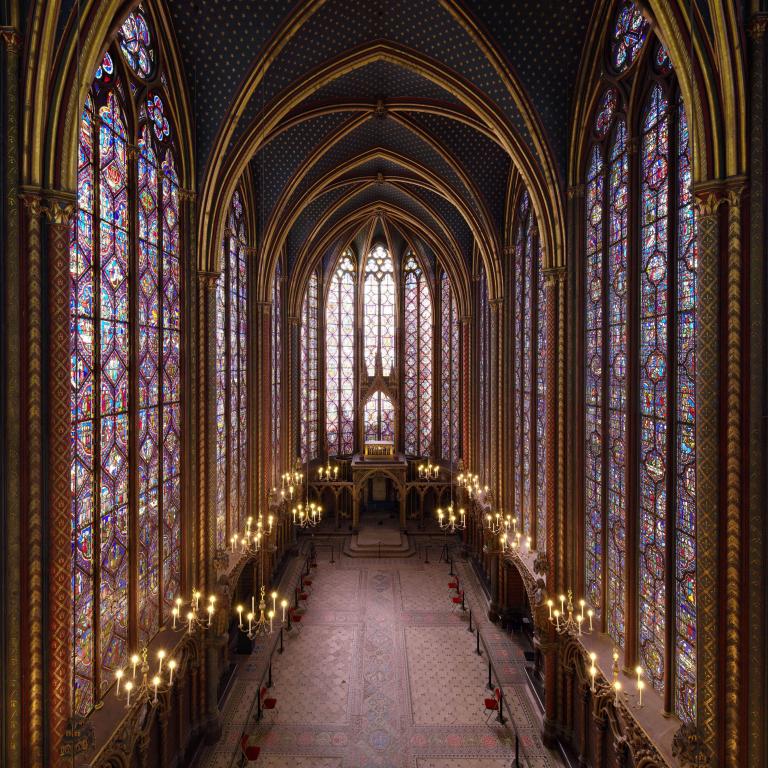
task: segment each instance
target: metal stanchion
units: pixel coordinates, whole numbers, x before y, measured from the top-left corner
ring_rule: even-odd
[[[268,677],[267,688],[271,688],[272,686],[272,661],[270,656],[270,660],[268,670]]]
[[[480,631],[478,626],[476,629],[476,653],[477,655],[481,655],[480,643]]]
[[[472,618],[472,611],[470,607],[469,612],[469,623],[468,630],[469,632],[473,632]]]
[[[489,655],[488,668],[488,683],[487,685],[489,690],[493,690],[494,687],[492,681],[492,669],[490,657]]]
[[[283,628],[281,625],[280,632],[280,645],[278,651],[281,655],[284,651],[283,634]]]

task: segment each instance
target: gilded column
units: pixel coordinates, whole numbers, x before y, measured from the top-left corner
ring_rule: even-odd
[[[49,765],[60,765],[60,742],[65,731],[70,712],[72,692],[71,662],[72,658],[71,569],[72,555],[71,532],[71,405],[70,382],[70,291],[69,246],[71,219],[74,207],[72,198],[58,194],[56,200],[49,200],[43,209],[48,221],[48,445],[47,489],[48,591],[48,709]]]
[[[563,552],[565,548],[563,537],[562,505],[557,504],[559,475],[561,470],[562,447],[558,438],[561,426],[559,388],[561,371],[565,362],[560,353],[558,319],[560,315],[559,308],[561,285],[565,283],[565,268],[550,268],[544,272],[545,315],[538,320],[546,323],[547,347],[549,351],[546,362],[546,387],[548,395],[546,405],[546,428],[545,432],[547,464],[546,469],[546,495],[547,527],[545,548],[549,569],[547,581],[551,593],[555,593],[564,587],[564,575],[562,567]]]
[[[744,177],[736,177],[727,181],[727,196],[728,214],[726,327],[727,339],[726,410],[726,460],[725,473],[726,483],[725,528],[726,549],[725,618],[726,646],[724,650],[725,668],[725,765],[743,767],[741,728],[743,690],[742,679],[742,644],[741,621],[742,617],[743,533],[744,510],[742,480],[744,470],[743,461],[743,374],[744,362],[742,349],[745,342],[742,326],[744,277],[743,273],[742,202],[746,185]]]
[[[24,218],[24,245],[26,321],[23,331],[26,368],[23,402],[25,417],[25,449],[26,476],[21,495],[26,501],[26,574],[27,644],[26,681],[27,713],[26,753],[31,765],[42,765],[43,707],[42,611],[42,504],[43,474],[41,449],[42,437],[42,266],[41,218],[43,203],[40,190],[28,190],[23,195],[26,211]]]
[[[500,346],[502,354],[500,396],[502,401],[500,413],[502,427],[500,437],[502,454],[504,458],[502,471],[505,475],[504,494],[498,501],[502,509],[511,511],[514,507],[514,473],[512,464],[514,453],[515,415],[513,407],[513,387],[503,385],[512,380],[512,374],[516,352],[514,345],[514,335],[510,333],[514,312],[514,300],[505,303],[504,311],[500,315]],[[503,269],[505,296],[514,297],[513,273],[514,257],[514,245],[506,245],[504,249],[504,262]]]
[[[5,289],[3,316],[6,372],[5,431],[5,546],[4,558],[5,588],[2,605],[7,621],[5,640],[5,697],[4,704],[6,754],[0,756],[9,768],[15,768],[21,764],[22,736],[21,703],[22,696],[20,619],[21,615],[21,570],[19,542],[21,538],[20,461],[21,452],[20,379],[21,366],[20,313],[21,282],[19,264],[19,176],[18,113],[19,107],[18,84],[19,57],[22,46],[22,37],[14,27],[0,27],[0,38],[5,46],[6,78],[5,192],[6,234],[4,265]]]
[[[272,455],[271,442],[272,415],[271,410],[271,379],[272,361],[271,338],[271,322],[272,302],[256,302],[256,336],[258,349],[253,368],[258,399],[256,410],[256,424],[250,433],[255,436],[259,453],[257,460],[256,491],[254,498],[254,509],[261,509],[266,502],[273,470],[277,457]]]
[[[765,82],[766,55],[765,36],[768,25],[768,13],[754,15],[749,28],[751,40],[751,85],[750,220],[749,285],[750,359],[749,498],[748,573],[749,593],[749,673],[750,677],[747,726],[748,754],[746,764],[752,768],[764,766],[766,743],[763,721],[768,693],[766,682],[766,591],[760,587],[764,581],[766,541],[765,534],[766,517],[765,508],[767,467],[766,462],[766,425],[768,421],[768,402],[765,396],[766,342],[765,181],[765,123],[766,119]]]
[[[696,392],[697,408],[696,431],[697,459],[696,468],[697,508],[697,619],[698,630],[697,649],[697,713],[700,743],[714,767],[717,759],[718,639],[718,534],[720,498],[719,493],[719,381],[720,347],[719,316],[720,254],[719,207],[723,200],[721,187],[716,184],[698,186],[695,191],[698,233],[698,325],[696,337]]]
[[[287,464],[292,466],[300,436],[301,403],[300,384],[300,332],[301,318],[289,315],[288,320],[289,333],[288,338],[287,352],[290,362],[288,379],[289,405],[287,419],[288,423],[287,442],[284,452]],[[321,456],[325,450],[324,444],[320,448]],[[324,426],[320,431],[321,436],[325,434]]]
[[[474,451],[472,436],[472,416],[470,402],[470,391],[473,385],[471,377],[471,317],[462,317],[460,321],[461,329],[460,337],[461,349],[461,365],[460,388],[461,414],[462,428],[460,457],[463,461],[465,470],[473,469]]]
[[[503,423],[502,419],[503,371],[502,367],[503,357],[502,351],[503,337],[501,330],[501,325],[503,313],[503,298],[496,298],[489,301],[491,310],[490,335],[490,406],[489,410],[490,418],[491,445],[490,462],[493,470],[491,487],[497,504],[503,499],[505,466],[502,445],[502,435]]]

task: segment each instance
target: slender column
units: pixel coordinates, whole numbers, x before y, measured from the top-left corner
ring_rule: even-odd
[[[271,447],[271,371],[272,361],[271,338],[271,316],[272,306],[271,302],[256,302],[256,317],[255,330],[257,345],[257,353],[252,367],[254,384],[257,395],[257,399],[255,411],[257,428],[251,428],[251,435],[256,440],[258,454],[256,460],[257,465],[256,484],[252,507],[258,510],[266,503],[273,468],[279,458],[272,456]]]
[[[50,202],[43,209],[48,221],[48,451],[49,457],[47,470],[48,484],[47,524],[48,558],[48,720],[49,766],[60,766],[60,743],[65,731],[72,701],[72,617],[71,570],[72,556],[71,533],[71,405],[70,382],[70,298],[69,241],[71,218],[74,208],[72,201],[66,198]]]
[[[721,187],[717,185],[702,186],[695,189],[698,232],[698,325],[696,337],[696,380],[697,408],[696,431],[697,459],[696,468],[697,508],[697,660],[698,664],[697,711],[700,741],[714,767],[717,763],[718,640],[719,616],[717,601],[718,585],[718,526],[720,517],[719,472],[719,380],[720,346],[719,314],[720,256],[719,206],[723,200]]]
[[[26,691],[28,705],[27,714],[26,753],[32,766],[42,764],[43,706],[42,621],[42,501],[43,475],[41,445],[42,441],[42,268],[41,217],[43,206],[40,190],[30,190],[24,194],[26,213],[24,217],[24,256],[26,284],[26,323],[24,329],[24,358],[26,365],[25,384],[23,390],[23,409],[26,419],[25,439],[22,454],[26,460],[26,476],[22,494],[26,502],[26,543],[21,539],[21,549],[26,551],[26,597],[27,621],[23,623],[27,630]]]
[[[290,316],[288,320],[289,330],[287,352],[291,362],[287,384],[289,395],[289,414],[286,418],[288,422],[287,445],[284,454],[288,463],[292,465],[293,460],[296,455],[301,433],[300,422],[302,411],[300,384],[300,339],[301,317]],[[323,445],[318,447],[320,455],[325,455],[326,447],[324,439]],[[319,435],[325,435],[324,422]]]
[[[500,394],[501,399],[500,414],[500,444],[504,459],[500,471],[505,475],[504,484],[504,495],[499,498],[499,504],[502,509],[511,513],[514,507],[514,495],[517,491],[514,486],[514,473],[512,464],[514,453],[515,420],[518,416],[514,411],[514,386],[504,386],[505,381],[510,383],[517,353],[514,344],[514,335],[511,331],[514,314],[514,286],[513,282],[515,245],[506,245],[504,249],[504,271],[505,295],[510,298],[500,314],[500,347],[502,356]]]
[[[744,178],[736,177],[727,182],[728,219],[726,332],[727,336],[726,415],[726,464],[725,468],[726,490],[725,523],[726,558],[725,579],[725,765],[743,767],[742,712],[743,687],[742,682],[742,620],[743,536],[746,532],[743,526],[744,512],[742,481],[744,472],[743,425],[743,346],[745,341],[742,327],[743,307],[743,285],[742,202],[746,184]]]
[[[566,546],[562,538],[561,505],[556,504],[558,497],[558,468],[560,463],[557,458],[561,449],[558,442],[559,400],[557,396],[560,368],[566,363],[560,356],[557,342],[560,292],[560,284],[565,282],[565,270],[562,268],[546,269],[544,276],[544,284],[546,307],[546,315],[539,320],[545,322],[549,353],[546,362],[546,385],[548,395],[546,405],[546,428],[545,433],[547,462],[546,469],[546,495],[547,525],[545,549],[549,566],[548,583],[553,594],[563,587],[564,577],[559,554]]]
[[[19,247],[19,173],[18,116],[19,106],[18,83],[19,57],[22,47],[22,37],[14,27],[0,27],[0,37],[5,49],[6,72],[5,127],[5,164],[6,176],[4,181],[6,224],[5,254],[3,259],[5,291],[3,298],[4,331],[3,336],[6,383],[4,408],[5,414],[4,426],[6,450],[4,454],[5,498],[5,521],[3,562],[4,574],[4,587],[1,606],[7,619],[4,637],[4,678],[5,686],[3,706],[4,720],[5,752],[0,754],[0,761],[10,768],[20,766],[23,736],[21,715],[22,675],[20,622],[21,614],[21,569],[20,556],[21,524],[20,475],[21,417],[19,407],[21,400],[21,383],[20,303],[21,289]]]
[[[543,657],[544,667],[545,711],[543,724],[542,739],[544,745],[554,749],[557,745],[558,723],[558,711],[557,706],[560,692],[557,687],[558,645],[557,635],[553,626],[545,619],[538,619],[537,623],[540,637],[540,651]]]
[[[750,680],[747,713],[748,767],[759,768],[765,765],[766,737],[763,720],[768,693],[768,682],[766,678],[766,591],[755,586],[763,583],[766,562],[765,509],[767,467],[766,460],[766,425],[768,421],[768,401],[765,396],[766,344],[765,179],[765,123],[766,119],[765,78],[766,57],[765,34],[768,27],[768,13],[753,15],[749,30],[751,41],[751,91],[750,244],[749,273],[750,299],[749,316],[750,328],[749,435],[749,531],[748,540],[749,584],[749,676]]]
[[[471,317],[462,317],[460,321],[461,366],[460,389],[462,431],[460,456],[463,458],[465,470],[473,469],[474,451],[474,444],[472,438],[472,410],[470,406],[470,391],[474,383],[471,377]]]

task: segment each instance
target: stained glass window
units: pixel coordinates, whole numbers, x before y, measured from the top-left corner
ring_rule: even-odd
[[[281,265],[278,261],[273,282],[271,324],[271,348],[272,352],[271,379],[271,444],[273,484],[277,483],[281,469],[281,421],[282,399],[281,385],[282,379],[282,331],[281,327],[282,311],[282,288]]]
[[[490,480],[490,364],[490,310],[485,269],[481,266],[481,274],[479,282],[478,295],[478,379],[479,386],[478,395],[478,473],[483,484],[488,484]]]
[[[379,441],[394,442],[394,424],[395,416],[393,403],[385,393],[378,391],[371,395],[364,407],[364,441]]]
[[[613,64],[618,71],[625,70],[632,64],[642,47],[649,27],[648,23],[643,17],[637,5],[631,0],[624,0],[618,7],[614,28],[611,47]]]
[[[301,434],[301,456],[303,462],[318,457],[318,423],[318,333],[319,289],[317,272],[313,272],[309,279],[302,307],[301,334],[301,372],[301,397],[302,401]]]
[[[667,696],[682,720],[696,721],[696,569],[695,394],[696,272],[696,231],[691,188],[691,154],[685,109],[678,93],[669,57],[657,42],[641,55],[656,76],[638,109],[639,178],[635,191],[630,185],[629,149],[632,134],[618,102],[607,130],[599,108],[586,178],[586,240],[584,270],[585,583],[588,600],[599,609],[604,629],[619,647],[627,642],[626,610],[636,610],[638,658],[627,663],[641,663],[651,685]],[[620,16],[627,28],[638,30],[625,47],[626,65],[641,54],[647,27],[631,4],[621,3]],[[635,516],[636,541],[628,541],[628,509]],[[629,419],[637,412],[637,432],[630,441]],[[633,240],[638,243],[635,266],[630,255]],[[634,92],[629,71],[626,92]]]
[[[77,213],[71,235],[70,262],[72,323],[71,356],[73,589],[75,710],[87,714],[113,681],[113,671],[126,663],[129,633],[134,632],[141,643],[148,643],[168,616],[170,605],[181,589],[181,380],[182,284],[178,177],[172,149],[173,131],[163,116],[159,136],[149,111],[140,105],[129,111],[122,102],[122,86],[116,76],[112,51],[104,55],[81,117],[78,159]],[[129,531],[136,530],[135,603],[130,602]],[[138,39],[149,39],[145,21],[132,20]],[[158,92],[151,97],[154,110],[163,115],[163,97]],[[142,124],[133,130],[126,115],[136,112]],[[130,476],[136,477],[136,497],[128,493]],[[118,39],[122,50],[128,38],[125,24]],[[127,151],[132,140],[139,147],[135,157]],[[135,233],[129,222],[137,221]]]
[[[247,463],[248,441],[247,377],[248,365],[247,302],[248,290],[245,221],[243,204],[240,194],[237,190],[232,197],[220,254],[220,273],[216,285],[216,529],[217,547],[224,548],[232,534],[240,531],[247,507]]]
[[[331,278],[326,304],[326,342],[327,370],[326,393],[326,430],[329,455],[351,454],[354,446],[354,418],[355,398],[354,385],[355,347],[355,265],[350,252],[344,252]]]
[[[458,310],[448,274],[443,270],[440,275],[440,286],[441,336],[440,340],[441,358],[440,393],[441,423],[441,451],[443,459],[453,464],[458,461],[460,432],[459,411],[460,338]]]
[[[382,375],[389,376],[395,363],[395,296],[394,267],[391,256],[383,245],[377,245],[370,253],[366,261],[363,286],[364,318],[364,360],[369,377],[376,375],[378,358],[380,358]]]
[[[406,454],[426,456],[432,451],[432,301],[428,280],[412,253],[406,257],[403,269],[404,279],[404,310],[403,323],[404,345],[404,433],[405,450]]]
[[[125,60],[135,75],[146,80],[152,74],[154,63],[154,50],[152,46],[149,28],[144,14],[140,11],[129,13],[119,31],[118,35],[120,50]]]
[[[545,362],[546,344],[543,281],[541,269],[541,250],[535,230],[535,218],[528,193],[524,192],[518,205],[514,251],[513,330],[513,390],[512,394],[514,422],[513,444],[514,466],[514,514],[520,522],[524,533],[531,536],[536,546],[542,549],[545,545],[546,506],[545,428],[546,367]]]

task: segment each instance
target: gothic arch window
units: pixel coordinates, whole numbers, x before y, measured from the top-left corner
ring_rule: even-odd
[[[453,465],[458,461],[460,433],[459,411],[460,351],[460,332],[457,305],[448,274],[442,269],[440,275],[440,398],[441,420],[441,453],[443,459]]]
[[[170,614],[171,604],[181,588],[182,421],[183,233],[180,218],[180,186],[176,160],[177,140],[167,108],[168,97],[148,19],[140,8],[128,16],[96,71],[80,120],[76,219],[71,232],[70,259],[72,323],[72,488],[74,659],[74,709],[83,715],[92,709],[112,682],[114,670],[126,663],[130,642],[147,643]],[[135,552],[136,575],[131,574],[131,551]],[[128,478],[137,478],[133,491]]]
[[[301,431],[301,458],[303,462],[317,458],[318,454],[318,369],[319,282],[317,272],[313,271],[309,279],[302,306],[300,346],[300,365],[302,413],[300,429]]]
[[[546,398],[546,359],[545,306],[540,244],[536,233],[535,218],[528,193],[523,191],[517,210],[514,246],[513,299],[513,370],[514,512],[521,525],[522,532],[531,537],[533,547],[544,549],[546,532],[546,461],[545,426]]]
[[[403,268],[403,307],[404,364],[403,368],[404,384],[404,441],[406,454],[426,456],[430,453],[432,442],[433,353],[432,308],[432,298],[428,279],[413,254],[408,253]]]
[[[351,252],[344,251],[331,277],[326,300],[326,341],[327,369],[326,400],[327,418],[326,423],[328,455],[350,454],[354,451],[355,367],[355,305],[356,269]]]
[[[585,172],[585,246],[583,268],[584,362],[584,440],[585,592],[600,614],[603,629],[625,652],[626,665],[641,664],[652,686],[663,695],[665,709],[690,722],[696,719],[696,550],[695,419],[696,240],[691,184],[691,156],[686,115],[670,60],[633,3],[621,2],[618,7],[614,30],[608,43],[609,73],[597,104]],[[632,124],[625,115],[638,115]]]
[[[232,536],[240,531],[247,513],[248,483],[248,396],[247,383],[248,361],[247,303],[248,299],[247,239],[244,207],[240,193],[236,190],[231,201],[221,253],[221,272],[216,285],[217,389],[216,393],[217,415],[217,516],[216,533],[217,547],[223,548]]]
[[[271,432],[272,480],[273,484],[277,483],[281,466],[280,457],[281,449],[282,373],[282,358],[283,354],[282,335],[282,297],[283,293],[281,267],[278,260],[273,280],[271,322],[271,348],[272,352],[271,371]]]
[[[364,408],[364,437],[366,442],[377,441],[394,442],[395,436],[395,410],[391,398],[381,391],[376,391],[368,399]]]
[[[366,260],[363,281],[364,355],[364,361],[368,376],[375,376],[377,371],[377,358],[381,359],[381,375],[389,376],[395,365],[395,312],[396,304],[393,260],[388,250],[382,245],[377,245],[371,251]]]

